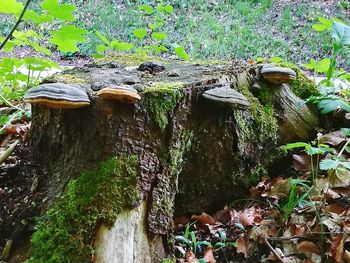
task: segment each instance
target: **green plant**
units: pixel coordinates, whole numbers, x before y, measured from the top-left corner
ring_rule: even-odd
[[[309,63],[304,65],[306,68],[314,70],[315,73],[324,73],[327,77],[319,83],[320,90],[323,94],[319,96],[313,96],[306,100],[306,103],[311,103],[316,104],[321,111],[322,114],[326,114],[334,111],[339,108],[347,112],[350,112],[350,105],[347,97],[342,95],[342,90],[338,90],[334,85],[335,80],[339,78],[345,80],[350,81],[350,74],[343,69],[337,69],[337,59],[341,50],[348,48],[350,45],[350,27],[343,22],[337,19],[328,20],[328,19],[322,17],[318,17],[319,23],[312,26],[314,30],[320,32],[329,30],[332,41],[332,49],[330,58],[325,58],[317,62],[313,58]]]
[[[6,37],[0,36],[0,51],[4,53],[0,63],[0,80],[1,88],[0,93],[4,98],[13,99],[20,99],[27,88],[37,83],[42,73],[55,68],[60,68],[56,62],[46,58],[51,55],[52,48],[62,52],[79,52],[78,43],[86,42],[85,35],[88,31],[70,24],[76,18],[73,14],[76,8],[71,4],[61,4],[56,0],[45,0],[40,3],[40,7],[37,12],[29,8],[32,1],[28,0],[25,5],[15,0],[6,0],[0,2],[0,13],[4,14],[8,17],[14,17],[18,20],[13,26],[11,30]],[[26,51],[24,58],[18,58],[13,56],[11,52],[24,47]]]
[[[146,27],[135,28],[132,33],[134,37],[139,41],[137,46],[128,42],[122,42],[117,39],[110,41],[98,31],[95,31],[96,35],[103,43],[98,45],[96,49],[97,53],[93,55],[96,58],[102,58],[105,51],[113,50],[122,51],[127,51],[131,50],[137,54],[146,55],[144,54],[151,55],[156,54],[158,55],[164,52],[169,52],[169,49],[164,42],[168,36],[164,31],[163,28],[166,23],[166,16],[173,14],[173,5],[165,4],[162,1],[154,7],[150,5],[138,5],[138,11],[143,13],[145,17],[153,17]],[[179,57],[185,60],[189,60],[189,56],[186,52],[183,46],[175,44],[172,47],[175,54]]]

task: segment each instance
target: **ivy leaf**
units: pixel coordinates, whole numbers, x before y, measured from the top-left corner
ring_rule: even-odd
[[[154,12],[154,10],[152,6],[148,5],[139,5],[138,8],[138,10],[146,12],[145,13],[145,14],[150,15]]]
[[[151,35],[152,38],[156,40],[160,41],[166,38],[167,38],[167,34],[163,32],[153,32]]]
[[[350,26],[344,24],[339,22],[334,22],[331,31],[331,36],[340,47],[347,45],[350,45]]]
[[[174,50],[177,56],[185,60],[188,60],[189,58],[189,56],[186,52],[184,48],[184,47],[181,46],[179,47],[174,48]]]
[[[51,32],[52,38],[48,41],[51,43],[57,45],[57,49],[63,52],[75,52],[80,50],[77,46],[78,42],[86,42],[86,39],[84,35],[88,32],[86,30],[72,25],[63,25],[59,30],[53,31]]]
[[[23,7],[22,3],[19,3],[15,0],[1,0],[0,3],[0,11],[1,13],[10,14],[18,14],[22,11]]]
[[[55,18],[60,20],[67,21],[74,21],[75,19],[74,15],[72,14],[76,9],[75,5],[71,4],[60,4],[59,5],[58,0],[44,0],[41,4],[42,9],[45,10],[51,15]]]
[[[320,162],[320,169],[322,170],[326,170],[337,169],[340,163],[340,162],[336,160],[326,159],[325,159]]]
[[[133,35],[140,39],[144,38],[147,34],[147,30],[144,28],[140,28],[142,29],[136,29],[133,31]]]

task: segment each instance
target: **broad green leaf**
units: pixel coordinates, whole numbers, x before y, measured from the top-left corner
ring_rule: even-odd
[[[95,33],[98,38],[107,45],[109,45],[110,44],[107,38],[100,33],[99,31],[95,30]]]
[[[93,53],[93,58],[100,59],[98,58],[102,58],[105,57],[101,54],[95,53],[94,55]]]
[[[44,14],[39,14],[32,10],[27,10],[24,15],[23,18],[23,20],[29,20],[36,24],[39,24],[53,21],[52,17],[50,15]]]
[[[350,112],[350,107],[349,103],[342,99],[342,98],[335,96],[334,97],[330,97],[326,99],[321,100],[318,104],[318,108],[320,109],[321,114],[327,114],[332,112],[338,109],[341,109],[347,112]]]
[[[323,24],[324,25],[328,26],[329,28],[331,27],[333,23],[332,20],[327,19],[323,17],[318,17],[319,22]]]
[[[86,30],[72,25],[63,25],[59,30],[53,31],[51,32],[52,38],[48,41],[51,43],[57,45],[57,49],[63,52],[74,52],[79,51],[79,49],[76,45],[80,42],[86,42],[86,39],[84,35],[88,32]]]
[[[282,149],[287,150],[298,148],[302,148],[307,149],[311,148],[311,145],[307,143],[301,142],[294,142],[296,143],[292,143],[285,145],[281,146]]]
[[[175,241],[180,242],[184,244],[188,245],[190,244],[190,240],[187,238],[183,236],[175,236]]]
[[[33,42],[31,46],[33,47],[35,51],[43,53],[46,55],[50,56],[51,55],[51,51],[48,49],[42,46],[40,46],[40,44],[36,42]]]
[[[316,67],[314,68],[316,72],[322,73],[326,73],[329,69],[329,68],[331,65],[331,60],[328,58],[324,58],[326,59],[323,59],[316,63]]]
[[[131,49],[135,46],[134,45],[129,43],[123,42],[119,42],[115,40],[110,43],[110,45],[115,49],[121,51],[126,51]]]
[[[320,169],[323,170],[337,169],[340,163],[339,161],[329,159],[325,159],[320,162]]]
[[[111,49],[109,47],[101,44],[100,44],[96,47],[96,51],[99,53],[103,53],[105,51]]]
[[[22,3],[20,3],[15,0],[0,0],[0,13],[11,14],[18,14],[22,11],[23,7]]]
[[[339,22],[334,22],[331,31],[331,35],[332,37],[339,46],[342,47],[348,45],[350,45],[350,26],[344,24]]]
[[[311,26],[313,27],[312,28],[316,31],[320,32],[325,31],[330,29],[331,28],[323,24],[315,24]]]
[[[173,12],[173,6],[171,5],[164,5],[166,6],[162,6],[164,7],[162,8],[164,12],[169,13],[169,14]]]
[[[139,29],[135,29],[133,32],[133,35],[140,39],[144,38],[147,34],[147,29],[143,28]]]
[[[341,165],[348,169],[350,169],[350,162],[341,162]]]
[[[71,4],[59,4],[58,0],[44,0],[41,4],[42,9],[45,10],[51,15],[55,18],[60,20],[67,21],[74,21],[75,19],[74,15],[72,14],[76,9],[75,5]]]
[[[309,63],[305,64],[303,64],[304,67],[308,69],[315,69],[317,65],[316,61],[313,59],[311,59]]]
[[[151,35],[152,38],[158,41],[165,40],[163,39],[167,38],[167,34],[164,32],[153,32]]]
[[[179,47],[174,48],[174,50],[177,56],[185,60],[188,60],[189,58],[189,56],[186,52],[184,48],[184,47],[181,46]]]
[[[257,63],[264,63],[265,59],[264,61],[264,58],[260,57],[257,57],[256,60]]]
[[[143,11],[148,15],[151,15],[154,11],[153,7],[149,5],[139,5],[138,8],[138,10]]]

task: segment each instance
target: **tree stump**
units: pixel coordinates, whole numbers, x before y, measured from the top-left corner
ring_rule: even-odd
[[[57,239],[55,226],[44,220],[33,237],[32,262],[57,262],[54,257],[75,255],[73,262],[158,262],[169,253],[165,242],[171,233],[173,216],[213,211],[225,204],[245,195],[248,187],[262,176],[268,174],[268,167],[279,160],[280,152],[277,147],[282,143],[310,139],[314,134],[318,120],[316,115],[305,106],[301,112],[293,110],[300,100],[286,85],[275,87],[266,83],[261,94],[254,97],[251,85],[258,78],[259,66],[189,64],[172,61],[159,61],[165,69],[157,70],[138,66],[142,61],[133,61],[123,58],[104,64],[94,64],[66,71],[47,81],[77,84],[90,95],[91,105],[85,108],[68,110],[57,110],[38,105],[32,105],[33,118],[29,142],[37,161],[47,169],[48,175],[46,197],[50,208],[48,218],[53,220],[76,220],[66,211],[80,211],[75,217],[90,218],[91,222],[82,225],[84,233],[79,245],[61,248],[62,243],[71,244],[78,233],[65,230],[65,238]],[[234,108],[210,102],[202,97],[204,91],[223,86],[229,86],[246,97],[250,104],[248,109]],[[136,105],[99,98],[96,93],[103,85],[120,83],[135,86],[142,98]],[[100,164],[112,159],[117,161],[117,166],[111,168],[116,177],[108,177]],[[81,194],[93,192],[89,201],[77,204]],[[66,217],[57,219],[57,214],[67,213]],[[43,238],[50,240],[45,247]],[[65,228],[71,221],[61,223]],[[135,172],[137,180],[130,179]],[[136,161],[130,164],[130,158]]]

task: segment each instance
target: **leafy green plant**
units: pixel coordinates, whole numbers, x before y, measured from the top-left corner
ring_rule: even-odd
[[[0,2],[0,12],[7,16],[17,19],[11,30],[6,37],[0,36],[0,51],[4,53],[0,63],[0,80],[1,88],[0,92],[3,97],[11,99],[20,99],[27,88],[37,83],[40,77],[43,72],[55,68],[60,69],[59,65],[46,57],[51,55],[51,50],[54,48],[59,51],[64,52],[75,52],[79,51],[78,44],[86,41],[85,36],[86,30],[71,24],[75,19],[74,12],[76,8],[73,4],[61,4],[56,0],[45,0],[41,2],[37,12],[29,8],[32,1],[28,0],[25,5],[15,0],[6,0]],[[14,57],[12,52],[19,48],[24,48],[27,50],[24,58],[20,58]]]
[[[138,40],[139,45],[135,45],[131,43],[119,41],[115,39],[110,41],[98,31],[94,31],[96,35],[104,44],[99,44],[96,49],[97,53],[93,55],[96,58],[102,58],[105,51],[115,50],[120,51],[132,51],[138,54],[147,55],[159,54],[169,52],[168,44],[167,46],[164,41],[167,39],[168,35],[164,32],[163,28],[166,23],[166,16],[173,14],[173,5],[165,4],[162,1],[154,7],[150,5],[138,5],[138,11],[143,13],[145,17],[152,18],[150,23],[145,27],[135,28],[132,33],[134,37]],[[185,60],[189,60],[189,56],[183,47],[175,44],[172,47],[175,54],[179,57]]]
[[[337,58],[339,55],[341,50],[348,48],[350,45],[350,27],[343,22],[337,19],[328,20],[328,19],[322,17],[318,17],[319,23],[312,26],[313,29],[319,32],[325,31],[329,31],[332,41],[331,57],[323,59],[319,61],[312,60],[308,63],[304,65],[306,68],[314,70],[315,74],[320,73],[325,74],[326,78],[320,82],[319,87],[323,95],[319,96],[311,96],[305,103],[312,103],[317,105],[321,112],[321,114],[327,114],[339,109],[349,112],[350,110],[350,105],[347,98],[342,95],[342,91],[335,88],[334,83],[336,79],[342,79],[350,82],[350,74],[343,69],[337,69]]]

